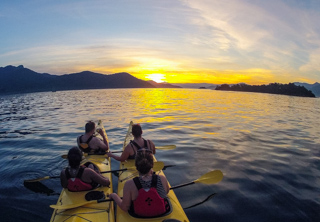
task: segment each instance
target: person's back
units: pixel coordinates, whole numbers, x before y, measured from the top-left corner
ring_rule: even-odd
[[[86,153],[90,153],[105,152],[109,150],[109,147],[108,142],[102,130],[103,129],[99,129],[98,133],[102,136],[103,140],[102,142],[99,138],[98,138],[94,136],[95,130],[95,123],[90,121],[85,125],[85,134],[78,137],[77,140],[78,147],[84,152]]]
[[[118,195],[114,193],[110,194],[110,198],[114,199],[115,201],[121,209],[127,212],[128,210],[131,214],[143,217],[151,217],[158,216],[166,212],[167,208],[167,204],[166,195],[169,191],[169,186],[167,180],[164,176],[160,175],[154,175],[152,170],[153,164],[153,156],[150,150],[142,150],[137,152],[137,155],[135,161],[137,169],[139,173],[139,177],[127,181],[124,186],[123,193],[123,200]]]
[[[132,127],[132,134],[134,138],[134,140],[131,140],[129,144],[125,147],[123,152],[122,152],[121,156],[117,156],[109,152],[108,155],[108,156],[113,158],[119,161],[124,161],[128,159],[135,159],[137,151],[143,149],[151,150],[154,155],[156,152],[154,143],[150,140],[144,140],[146,139],[142,138],[142,134],[143,132],[141,127],[140,124],[133,124]]]
[[[98,185],[107,186],[111,185],[109,179],[104,177],[91,168],[89,166],[90,163],[83,165],[85,166],[79,166],[82,158],[82,152],[76,147],[74,147],[69,150],[68,155],[69,167],[61,171],[60,178],[62,187],[67,188],[68,190],[73,192],[89,190],[96,188]]]
[[[156,216],[164,214],[167,210],[166,205],[167,207],[166,193],[163,187],[161,179],[157,174],[153,174],[151,180],[144,181],[140,176],[133,179],[138,192],[137,198],[133,202],[130,209],[131,214],[140,216],[141,217],[149,217]]]

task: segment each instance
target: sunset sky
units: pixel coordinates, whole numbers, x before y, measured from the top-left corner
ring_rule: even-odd
[[[241,83],[256,84],[300,82],[313,83],[320,80],[320,0],[314,0],[147,0],[121,0],[115,1],[99,0],[0,0],[0,67],[11,65],[22,65],[37,72],[60,75],[78,72],[87,70],[105,74],[127,72],[143,80],[150,79],[172,83]]]

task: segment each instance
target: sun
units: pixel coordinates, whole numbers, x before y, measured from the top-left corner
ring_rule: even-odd
[[[164,82],[165,76],[163,74],[157,73],[151,73],[153,74],[148,74],[146,77],[146,78],[154,81],[155,82],[160,83]]]

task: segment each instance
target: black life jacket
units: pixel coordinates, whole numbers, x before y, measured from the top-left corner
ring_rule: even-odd
[[[134,154],[133,155],[129,155],[128,159],[135,159],[136,153],[135,148],[134,150],[133,145],[137,147],[137,150],[144,149],[148,149],[148,144],[147,140],[143,139],[144,141],[144,147],[140,147],[135,141],[131,140],[130,141],[131,146],[134,151]]]
[[[93,135],[89,137],[87,141],[86,142],[82,142],[82,139],[83,135],[82,135],[79,137],[78,146],[82,151],[86,153],[90,153],[92,150],[93,149],[89,146],[89,142],[92,140],[93,136]]]

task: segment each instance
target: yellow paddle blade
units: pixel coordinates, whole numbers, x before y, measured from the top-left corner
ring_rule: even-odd
[[[70,209],[79,207],[90,204],[97,203],[97,200],[92,200],[90,201],[82,202],[74,204],[66,205],[50,205],[51,208],[61,210]]]
[[[171,150],[176,148],[176,145],[166,145],[162,146],[158,146],[154,147],[157,149],[166,150]]]
[[[60,156],[64,159],[67,159],[67,154],[65,154],[63,155]],[[83,153],[83,158],[89,155],[88,153]],[[107,155],[97,155],[100,156],[107,158]]]
[[[67,159],[67,154],[65,154],[61,156],[63,159]]]
[[[154,172],[159,171],[161,171],[164,167],[164,163],[162,162],[154,162],[153,170]]]
[[[29,183],[34,182],[40,181],[43,180],[50,179],[50,176],[46,176],[44,177],[35,179],[27,180],[23,181],[28,183],[29,181]]]
[[[164,167],[164,162],[154,162],[154,164],[153,168],[152,168],[154,172],[162,170]],[[136,170],[136,167],[134,166],[132,167],[125,168],[127,169],[125,170],[130,170],[128,171],[132,170]]]
[[[201,176],[201,177],[194,181],[196,183],[201,183],[209,185],[212,184],[219,183],[223,178],[223,173],[219,170],[213,170],[215,171],[211,171]]]

